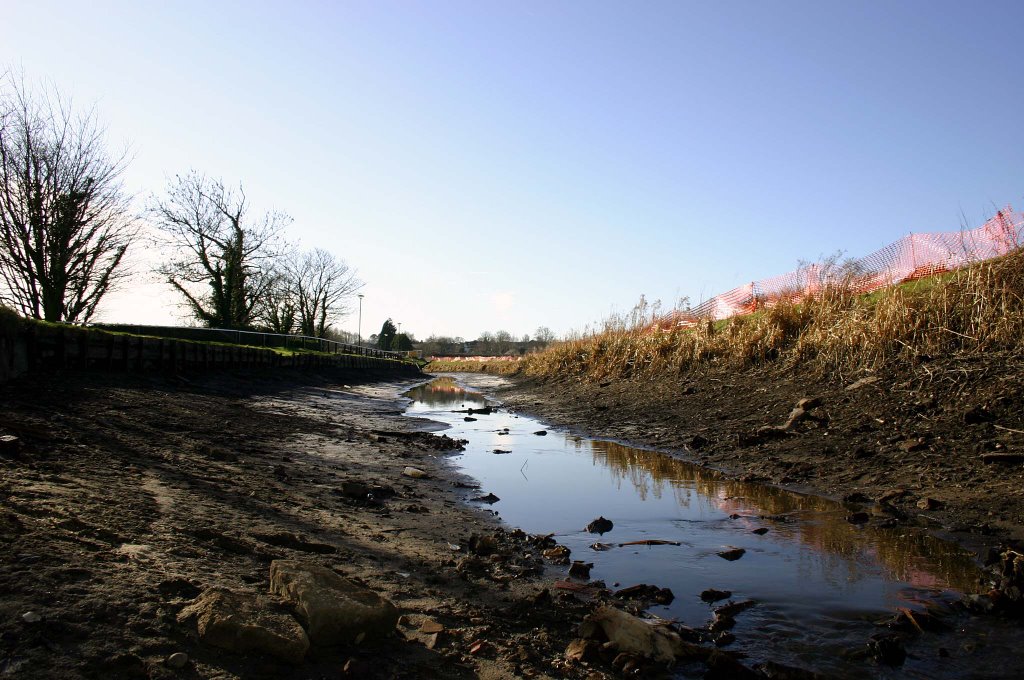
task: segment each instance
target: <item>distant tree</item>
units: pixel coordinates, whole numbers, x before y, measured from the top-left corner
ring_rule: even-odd
[[[122,176],[127,164],[127,155],[112,156],[106,151],[102,129],[93,111],[74,113],[70,101],[55,92],[34,93],[20,79],[9,74],[0,76],[0,302],[11,305],[27,316],[50,321],[85,322],[91,319],[104,295],[129,274],[123,266],[125,253],[138,237],[138,223],[130,208],[131,197],[123,189]]]
[[[377,347],[384,350],[391,350],[398,329],[389,317],[383,324],[381,330],[377,336]]]
[[[555,334],[551,330],[551,329],[545,326],[539,326],[534,333],[534,339],[539,342],[546,344],[553,342],[556,338]]]
[[[293,259],[289,267],[289,282],[293,290],[300,332],[305,335],[323,337],[333,321],[343,316],[348,310],[345,300],[355,294],[363,285],[348,264],[322,249],[314,249]]]
[[[336,328],[329,328],[323,337],[329,340],[350,344],[356,344],[357,340],[357,333],[353,331],[347,331]]]
[[[437,356],[461,354],[463,352],[464,344],[463,338],[459,337],[437,336],[431,335],[425,340],[419,343],[418,348],[423,351],[426,356]]]
[[[275,271],[270,274],[272,281],[267,287],[263,296],[258,303],[257,309],[258,319],[265,328],[273,333],[290,334],[296,329],[297,311],[295,296],[287,275],[279,271]]]
[[[247,198],[241,186],[236,192],[221,181],[192,171],[185,176],[178,175],[169,185],[166,198],[153,200],[150,211],[156,225],[164,234],[175,255],[157,269],[184,298],[186,305],[195,318],[210,327],[241,328],[250,326],[257,317],[258,307],[279,282],[272,264],[282,251],[281,232],[292,219],[283,213],[271,212],[254,219],[249,219]]]
[[[414,348],[412,340],[408,334],[400,333],[395,336],[391,349],[398,351],[406,351],[413,350]]]

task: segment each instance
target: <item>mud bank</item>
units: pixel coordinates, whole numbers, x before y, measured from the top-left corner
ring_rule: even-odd
[[[401,416],[404,404],[398,395],[411,381],[356,385],[349,376],[282,378],[225,375],[200,382],[123,375],[69,374],[36,381],[17,380],[0,388],[0,435],[5,436],[0,468],[0,674],[20,678],[148,678],[473,677],[550,676],[583,614],[576,600],[546,597],[543,564],[527,536],[500,532],[493,515],[463,502],[476,491],[445,462],[454,441],[417,430],[431,425]],[[268,643],[225,651],[223,641],[200,640],[204,606],[281,600],[269,592],[271,566],[296,562],[330,570],[358,588],[390,600],[401,617],[395,630],[379,639],[357,637],[344,644],[318,644],[308,621],[313,644],[304,654],[274,638]],[[489,536],[487,557],[469,553],[471,535]],[[271,602],[257,618],[268,622],[283,603]],[[402,475],[407,466],[423,472],[419,478]]]
[[[592,384],[573,379],[541,381],[520,379],[498,393],[508,406],[593,435],[654,447],[741,478],[852,502],[851,510],[866,512],[871,523],[918,523],[976,548],[983,559],[991,547],[1024,540],[1024,369],[1024,359],[1014,355],[994,355],[926,361],[914,370],[867,372],[839,379],[768,369],[734,372],[723,371],[656,381],[620,381]]]

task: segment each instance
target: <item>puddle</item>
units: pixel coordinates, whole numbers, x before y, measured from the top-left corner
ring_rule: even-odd
[[[770,659],[841,677],[1006,677],[999,659],[1021,641],[1019,631],[1008,631],[1003,623],[969,618],[970,631],[920,637],[903,668],[891,669],[857,657],[872,634],[886,631],[875,624],[903,607],[918,610],[955,601],[962,592],[974,592],[980,575],[968,552],[914,529],[861,529],[845,521],[849,511],[838,503],[757,484],[743,483],[661,453],[610,442],[577,437],[500,409],[487,413],[457,412],[487,407],[485,396],[446,376],[414,389],[405,395],[413,401],[406,413],[449,424],[448,435],[469,440],[465,453],[453,459],[461,471],[481,482],[481,493],[492,493],[502,499],[491,506],[509,526],[540,534],[551,533],[580,560],[595,563],[591,575],[614,589],[645,583],[672,589],[676,599],[668,605],[651,607],[653,613],[697,628],[710,622],[712,606],[701,601],[699,593],[710,588],[732,592],[732,601],[753,599],[758,604],[737,616],[736,641],[727,649],[748,654],[748,662]],[[614,528],[601,536],[582,529],[599,515],[612,520]],[[679,545],[625,546],[621,544],[646,540],[670,541]],[[718,554],[738,547],[745,551],[740,559],[729,562]],[[612,546],[601,552],[589,547],[597,542]]]

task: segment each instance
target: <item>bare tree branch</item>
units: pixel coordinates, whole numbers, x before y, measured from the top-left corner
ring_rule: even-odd
[[[248,201],[240,186],[237,192],[219,181],[192,171],[185,175],[178,175],[169,184],[166,198],[153,200],[148,212],[176,254],[157,269],[184,298],[186,305],[197,320],[211,327],[242,328],[250,326],[256,318],[265,298],[278,283],[274,264],[283,251],[281,232],[292,220],[284,213],[270,212],[255,220],[248,220]]]
[[[139,238],[138,222],[130,209],[131,196],[126,193],[120,180],[127,164],[127,154],[112,158],[105,149],[104,132],[92,110],[76,115],[69,101],[55,92],[32,92],[22,79],[9,74],[0,79],[0,301],[12,305],[27,316],[53,321],[88,322],[104,295],[130,274],[122,265],[126,251]]]

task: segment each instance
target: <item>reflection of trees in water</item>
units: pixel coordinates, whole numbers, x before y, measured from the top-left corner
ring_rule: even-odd
[[[407,393],[409,397],[430,407],[441,407],[453,405],[459,405],[465,402],[471,402],[475,404],[484,404],[484,398],[478,393],[468,391],[458,385],[452,377],[441,377],[421,386],[414,388]]]
[[[641,498],[661,497],[666,487],[670,487],[680,507],[690,507],[695,493],[714,507],[728,514],[778,515],[792,513],[812,515],[792,524],[780,524],[776,528],[797,539],[817,554],[800,552],[798,572],[812,567],[803,560],[815,561],[827,580],[839,586],[859,579],[860,570],[872,563],[881,564],[896,578],[921,588],[948,587],[969,592],[976,587],[978,572],[970,556],[955,545],[912,529],[879,530],[859,529],[846,521],[847,511],[838,503],[818,497],[798,495],[770,486],[737,481],[714,471],[653,451],[647,451],[605,441],[591,441],[592,459],[607,466],[617,481],[631,483]]]

